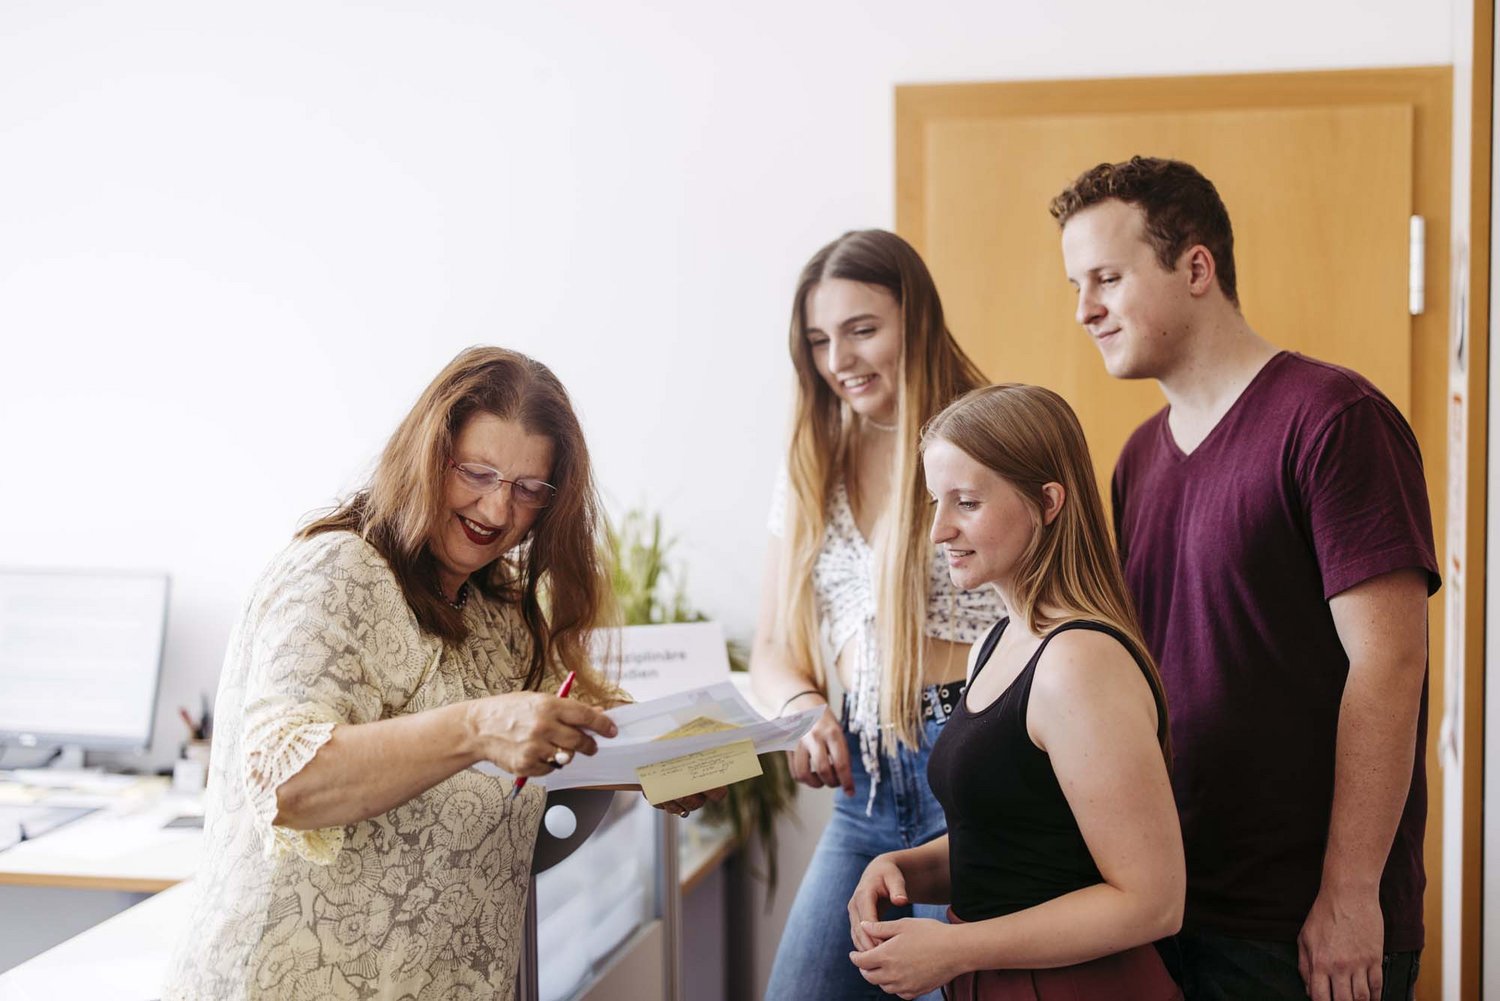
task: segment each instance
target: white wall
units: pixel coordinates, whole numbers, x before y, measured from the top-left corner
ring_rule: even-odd
[[[418,3],[98,4],[67,0],[0,4],[0,565],[165,567],[175,582],[157,757],[176,744],[171,709],[213,685],[228,628],[253,577],[302,516],[357,483],[389,430],[427,380],[460,347],[484,340],[518,348],[549,362],[575,393],[613,509],[645,501],[678,533],[694,600],[742,636],[751,626],[769,480],[778,458],[789,385],[783,342],[791,283],[805,257],[844,228],[893,223],[892,88],[897,82],[1194,73],[1451,62],[1452,12],[1427,0],[1264,0],[1260,4],[1085,0],[763,3]]]

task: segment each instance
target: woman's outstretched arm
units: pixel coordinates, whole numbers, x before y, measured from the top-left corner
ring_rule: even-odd
[[[532,692],[517,692],[480,698],[394,718],[365,723],[337,725],[309,762],[276,788],[277,825],[301,831],[341,826],[385,813],[480,760],[489,760],[514,775],[541,775],[553,770],[544,762],[559,748],[590,755],[598,749],[590,733],[612,736],[616,728],[601,710],[576,700]]]
[[[770,538],[763,572],[759,613],[751,654],[750,670],[752,689],[770,713],[804,710],[827,704],[826,687],[815,680],[811,665],[792,663],[785,640],[785,624],[780,622],[780,589],[782,578],[782,562],[786,557],[784,540],[774,535]],[[830,707],[793,751],[788,752],[790,769],[794,779],[813,788],[840,787],[850,796],[854,791],[852,767],[841,723]]]

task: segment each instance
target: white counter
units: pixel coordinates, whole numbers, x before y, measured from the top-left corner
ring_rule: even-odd
[[[183,883],[157,894],[52,949],[0,975],[0,1001],[149,1001],[159,998],[168,963],[180,930],[186,925],[192,897],[192,883]]]

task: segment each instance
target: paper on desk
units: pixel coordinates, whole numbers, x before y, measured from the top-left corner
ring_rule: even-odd
[[[29,804],[39,800],[44,794],[43,790],[13,782],[0,781],[0,805]]]
[[[561,770],[529,780],[554,790],[590,786],[639,784],[638,769],[748,740],[757,754],[791,750],[825,710],[821,705],[790,716],[767,720],[750,707],[730,681],[610,710],[607,714],[618,726],[616,738],[597,738],[599,750],[594,756],[577,756]],[[508,774],[486,761],[473,766],[484,773],[511,778]],[[705,723],[728,727],[706,731]],[[674,735],[685,730],[689,735]]]

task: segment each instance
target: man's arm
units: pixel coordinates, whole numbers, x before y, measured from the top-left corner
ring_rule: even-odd
[[[1332,813],[1319,893],[1299,937],[1299,964],[1313,1000],[1381,998],[1381,967],[1384,945],[1379,885],[1410,788],[1420,703],[1427,662],[1427,572],[1414,568],[1380,575],[1332,597],[1329,607],[1350,664],[1339,715]]]

